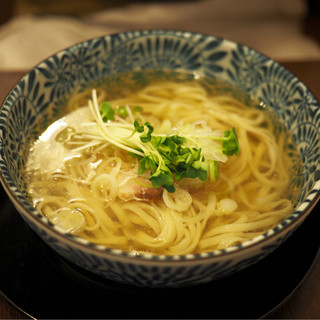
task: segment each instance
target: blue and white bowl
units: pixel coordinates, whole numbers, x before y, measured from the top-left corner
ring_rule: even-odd
[[[248,47],[226,40],[203,34],[179,31],[154,31],[138,31],[109,35],[77,44],[54,55],[42,62],[25,75],[7,96],[0,111],[0,178],[5,190],[20,214],[35,232],[52,248],[64,257],[79,266],[103,277],[124,283],[142,286],[163,287],[193,285],[214,280],[238,271],[262,259],[283,243],[306,218],[319,199],[320,175],[320,107],[314,96],[301,81],[278,63]],[[266,233],[240,245],[207,253],[172,256],[145,254],[138,256],[119,250],[113,250],[64,233],[36,211],[29,203],[23,191],[22,169],[26,161],[27,153],[27,139],[44,128],[65,105],[68,97],[79,86],[85,88],[89,83],[96,82],[108,76],[117,75],[117,80],[121,82],[121,73],[128,71],[154,70],[164,69],[194,73],[227,82],[263,101],[272,108],[276,116],[283,120],[293,135],[299,149],[303,163],[303,180],[301,193],[295,210],[288,218]]]

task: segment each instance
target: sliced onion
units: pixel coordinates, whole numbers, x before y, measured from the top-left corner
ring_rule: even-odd
[[[219,201],[218,206],[217,206],[220,212],[220,213],[225,214],[230,214],[234,212],[238,207],[238,206],[237,202],[232,199],[228,198],[224,198]]]
[[[175,192],[171,193],[170,193],[166,190],[164,190],[163,195],[163,199],[166,205],[171,209],[175,210],[179,212],[186,211],[190,206],[192,202],[192,198],[189,192],[183,189],[177,188],[176,188]]]

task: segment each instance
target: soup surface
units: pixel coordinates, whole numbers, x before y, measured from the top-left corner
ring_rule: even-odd
[[[292,212],[299,190],[297,171],[300,165],[298,153],[290,136],[281,123],[275,121],[267,107],[234,89],[208,81],[191,80],[173,81],[169,79],[153,82],[136,87],[125,86],[112,92],[107,85],[78,92],[68,102],[68,113],[50,125],[32,145],[25,172],[28,194],[35,208],[51,221],[66,231],[95,243],[128,251],[170,255],[196,253],[226,248],[253,238],[273,227]]]

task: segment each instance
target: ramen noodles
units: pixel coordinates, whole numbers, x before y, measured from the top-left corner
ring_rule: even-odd
[[[142,87],[116,95],[109,94],[103,86],[86,90],[71,97],[68,106],[70,112],[50,125],[30,148],[30,154],[26,169],[27,192],[35,208],[44,216],[63,230],[94,243],[139,254],[145,252],[157,254],[174,255],[203,252],[230,247],[251,239],[269,230],[292,213],[299,189],[297,184],[292,183],[299,156],[292,149],[293,142],[285,127],[275,122],[267,108],[253,100],[247,101],[225,90],[214,90],[198,81],[178,81],[165,80],[152,82]]]

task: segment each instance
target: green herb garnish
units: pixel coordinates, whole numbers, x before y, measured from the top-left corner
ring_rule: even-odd
[[[97,100],[95,90],[93,92],[93,100],[89,103],[91,111],[97,123],[91,123],[83,124],[83,132],[92,138],[93,137],[97,140],[97,144],[107,141],[127,151],[133,156],[139,159],[139,167],[138,174],[142,174],[150,170],[150,180],[155,188],[163,187],[169,192],[175,192],[174,180],[180,180],[184,178],[198,178],[204,182],[209,178],[214,182],[218,176],[218,161],[226,162],[227,156],[238,155],[239,151],[239,144],[236,132],[234,128],[230,131],[226,131],[220,135],[214,132],[209,128],[202,130],[190,125],[185,126],[172,129],[171,133],[165,134],[155,133],[154,127],[148,122],[140,124],[138,120],[129,121],[125,123],[113,121],[116,112],[108,102],[104,102],[99,106]],[[129,114],[120,112],[125,118]],[[141,106],[140,108],[135,110],[141,113]]]
[[[110,120],[114,120],[115,116],[115,111],[111,105],[111,104],[107,102],[103,102],[100,107],[100,114],[103,121],[104,122],[106,122]]]
[[[129,115],[127,110],[125,106],[121,106],[119,107],[115,110],[117,115],[118,115],[123,118],[129,117],[127,116]]]

